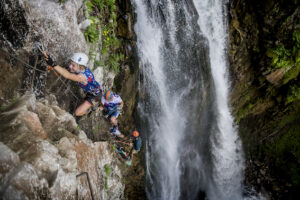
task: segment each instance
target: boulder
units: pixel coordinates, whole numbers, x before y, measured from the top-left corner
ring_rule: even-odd
[[[49,103],[48,98],[44,99],[38,100],[31,94],[27,94],[10,105],[0,114],[0,195],[6,199],[77,199],[90,199],[90,192],[85,172],[83,176],[77,177],[77,175],[87,171],[90,178],[94,196],[98,199],[123,199],[125,186],[122,181],[121,164],[116,155],[116,153],[107,142],[94,142],[90,140],[82,130],[77,130],[77,124],[73,116],[56,105]],[[110,173],[107,173],[108,166]]]

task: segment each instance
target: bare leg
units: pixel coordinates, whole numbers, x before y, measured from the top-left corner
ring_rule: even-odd
[[[118,126],[116,117],[112,116],[111,115],[110,121],[112,125],[117,126]]]
[[[78,107],[75,111],[75,115],[77,116],[81,116],[84,115],[89,108],[93,106],[87,101],[86,101]]]

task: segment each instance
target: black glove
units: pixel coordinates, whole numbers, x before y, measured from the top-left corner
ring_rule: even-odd
[[[49,56],[48,55],[48,60],[46,60],[46,62],[48,65],[52,67],[56,66],[56,62],[52,60],[53,59]]]

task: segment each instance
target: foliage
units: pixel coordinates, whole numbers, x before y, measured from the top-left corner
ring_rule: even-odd
[[[300,29],[299,29],[295,31],[294,30],[292,37],[292,46],[291,48],[287,48],[282,44],[272,48],[269,48],[266,53],[268,57],[272,58],[271,65],[271,67],[278,69],[279,68],[290,68],[294,66],[299,66],[300,62]]]
[[[282,45],[277,46],[277,47],[272,49],[268,49],[267,54],[268,57],[272,58],[271,66],[277,69],[280,68],[290,68],[292,64],[291,57],[291,52],[284,47],[284,45],[280,44]]]
[[[66,3],[67,0],[58,0],[58,2],[60,5]]]
[[[115,33],[115,30],[117,25],[116,20],[117,16],[116,12],[117,8],[115,0],[87,0],[86,3],[87,10],[91,17],[90,18],[94,23],[89,26],[84,35],[85,35],[87,41],[93,44],[90,50],[90,57],[95,58],[94,52],[97,47],[98,42],[100,33],[100,26],[102,32],[101,37],[102,49],[101,47],[102,60],[96,62],[97,66],[101,65],[102,67],[108,66],[108,69],[112,70],[116,73],[120,72],[119,71],[119,63],[124,60],[124,56],[120,52],[120,42]]]
[[[287,117],[290,118],[279,125],[285,125],[285,128],[282,130],[286,130],[284,134],[276,139],[266,146],[265,151],[268,157],[273,161],[274,165],[274,169],[282,176],[290,180],[295,186],[300,186],[300,164],[296,161],[300,159],[300,131],[299,114],[292,116]]]
[[[105,176],[105,189],[108,190],[108,178],[109,177]]]
[[[99,25],[93,21],[92,21],[93,23],[89,26],[88,27],[84,34],[84,35],[86,39],[86,41],[87,41],[95,45],[98,43],[99,39]]]
[[[108,177],[110,175],[111,171],[111,170],[108,164],[105,164],[104,169],[105,167],[105,173]]]
[[[294,85],[292,86],[291,86],[288,92],[287,101],[287,103],[291,103],[292,102],[300,99],[300,87],[296,86],[298,85]]]
[[[105,170],[105,174],[106,174],[104,178],[105,180],[105,184],[104,182],[105,186],[105,189],[108,190],[108,175],[109,177],[111,173],[111,169],[108,164],[105,164],[104,168]]]

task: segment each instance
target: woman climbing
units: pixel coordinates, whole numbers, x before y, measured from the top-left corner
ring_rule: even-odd
[[[54,68],[54,70],[67,79],[78,82],[78,85],[83,89],[86,94],[85,100],[75,111],[75,116],[81,116],[85,114],[89,108],[93,106],[95,101],[100,101],[101,99],[102,94],[102,90],[100,85],[95,79],[93,74],[87,66],[88,64],[88,60],[89,60],[87,55],[83,53],[74,53],[70,60],[69,68],[70,72],[64,68],[60,66],[56,65],[56,63],[47,55],[45,51],[42,52],[46,59],[47,64],[52,67]]]
[[[110,130],[110,132],[112,135],[116,135],[119,137],[124,137],[124,135],[122,135],[118,129],[118,125],[117,118],[119,115],[122,108],[124,104],[120,96],[116,94],[109,90],[105,92],[101,99],[101,103],[103,104],[104,108],[104,112],[107,116],[108,120],[110,121],[113,126]],[[103,109],[103,106],[102,108],[99,109]]]

